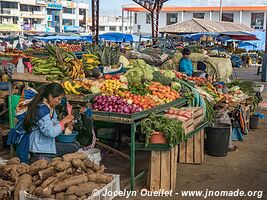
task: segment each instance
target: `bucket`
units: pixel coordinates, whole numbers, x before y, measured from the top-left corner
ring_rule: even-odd
[[[160,132],[153,132],[150,138],[150,143],[159,144],[165,144],[167,143],[166,138],[164,134]]]
[[[81,151],[87,154],[88,155],[88,159],[94,162],[95,164],[100,165],[100,162],[102,158],[101,157],[101,153],[100,149],[96,148],[92,148],[90,149],[85,151]]]
[[[207,153],[212,156],[221,157],[226,156],[228,152],[229,139],[230,135],[230,131],[231,125],[224,123],[214,123],[213,126],[209,127],[208,126],[205,130],[207,135]]]
[[[259,120],[259,116],[255,115],[251,115],[250,118],[250,123],[249,121],[250,129],[257,129],[258,127]]]

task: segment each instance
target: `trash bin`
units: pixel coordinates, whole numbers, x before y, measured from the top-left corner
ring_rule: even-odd
[[[230,135],[230,131],[231,125],[224,123],[214,123],[212,126],[208,127],[205,129],[207,137],[207,144],[206,142],[207,148],[207,153],[212,156],[221,157],[226,156],[228,152],[229,139]]]
[[[259,120],[259,116],[257,115],[251,115],[250,118],[250,122],[249,123],[250,129],[257,129],[258,127]]]

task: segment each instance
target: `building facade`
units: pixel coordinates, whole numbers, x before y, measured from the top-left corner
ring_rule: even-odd
[[[220,7],[184,7],[168,6],[164,6],[160,14],[159,19],[159,28],[172,24],[189,20],[193,18],[196,18],[219,21],[220,15]],[[226,21],[230,22],[241,23],[253,28],[257,30],[264,30],[266,27],[267,9],[267,5],[263,6],[231,6],[223,7],[222,17],[222,21]],[[133,34],[151,34],[151,21],[150,14],[141,7],[134,5],[122,6],[122,12],[127,14],[127,16],[133,16]]]
[[[0,31],[5,30],[6,25],[10,25],[17,26],[16,30],[26,31],[47,32],[83,32],[90,33],[90,28],[92,24],[91,20],[91,16],[89,16],[89,6],[90,0],[86,3],[82,3],[77,1],[67,0],[0,0]],[[129,23],[133,16],[125,16],[124,18],[121,16],[100,16],[99,21],[99,30],[100,34],[107,32],[126,32],[131,33],[133,29],[132,23]],[[6,33],[11,29],[6,28]],[[122,23],[122,18],[124,20]]]
[[[75,2],[68,0],[0,0],[0,26],[9,25],[19,26],[21,30],[26,31],[51,32],[86,31],[89,27],[89,3],[81,3]],[[3,30],[3,28],[0,29]]]

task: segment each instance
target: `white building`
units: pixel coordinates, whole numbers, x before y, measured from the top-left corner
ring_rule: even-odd
[[[16,24],[16,26],[19,22],[19,0],[1,0],[0,3],[0,25],[11,24]]]
[[[189,20],[193,18],[198,18],[210,20],[219,20],[220,11],[220,7],[192,7],[164,6],[160,14],[159,19],[159,28],[175,23]],[[261,5],[263,6],[223,6],[222,20],[232,22],[242,23],[250,27],[261,30],[266,28],[267,6]],[[143,8],[139,6],[135,5],[128,5],[122,7],[123,13],[127,12],[127,16],[133,16],[133,34],[151,34],[151,23],[150,14]]]

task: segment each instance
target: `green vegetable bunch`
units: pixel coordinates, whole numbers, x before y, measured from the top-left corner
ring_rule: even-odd
[[[164,133],[166,139],[171,147],[173,147],[184,140],[184,129],[182,125],[182,122],[175,119],[170,119],[166,117],[161,115],[157,115],[153,113],[147,118],[142,120],[141,123],[141,132],[146,135],[146,142],[145,146],[149,145],[149,140],[151,136],[152,132],[156,131],[159,132]]]
[[[160,71],[155,71],[153,74],[153,81],[161,83],[162,85],[169,86],[171,83],[172,79],[167,77]]]
[[[145,84],[139,83],[134,83],[129,85],[128,84],[128,88],[132,94],[134,94],[144,96],[150,93],[150,92],[147,88]]]

